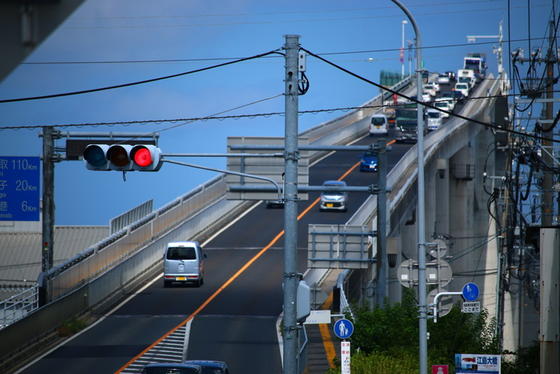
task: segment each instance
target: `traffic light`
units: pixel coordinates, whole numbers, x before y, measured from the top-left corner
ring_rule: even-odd
[[[83,156],[86,166],[90,170],[102,170],[131,171],[135,170],[142,171],[158,171],[162,163],[161,151],[157,146],[146,144],[129,145],[131,144],[88,144],[83,153]]]

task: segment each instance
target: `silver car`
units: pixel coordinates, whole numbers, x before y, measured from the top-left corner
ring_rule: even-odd
[[[327,210],[346,211],[347,209],[348,196],[347,192],[339,191],[334,190],[336,188],[346,187],[347,186],[346,182],[342,181],[332,180],[328,180],[323,183],[323,187],[329,188],[333,188],[334,191],[322,191],[320,199],[320,210],[323,211]]]
[[[183,242],[172,242],[168,244],[163,257],[163,265],[164,269],[163,273],[164,287],[170,286],[173,282],[186,283],[193,283],[197,286],[201,286],[204,281],[204,259],[207,256],[202,254],[202,249],[198,242],[194,241],[185,241]]]

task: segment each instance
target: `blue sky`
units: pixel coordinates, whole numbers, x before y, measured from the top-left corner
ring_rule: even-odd
[[[36,96],[108,86],[174,74],[224,62],[226,58],[246,57],[281,48],[286,34],[298,34],[303,47],[378,83],[381,69],[400,72],[399,52],[404,14],[390,1],[245,1],[123,0],[89,0],[71,16],[9,76],[0,83],[0,99]],[[131,87],[68,97],[0,104],[0,126],[82,124],[119,121],[162,120],[208,116],[283,93],[284,62],[279,56],[249,61],[192,75]],[[128,173],[126,183],[119,172],[95,172],[86,170],[82,162],[70,161],[56,164],[55,180],[56,223],[63,225],[105,225],[113,217],[149,199],[159,207],[216,175],[215,173],[165,164],[158,173]],[[508,39],[508,1],[454,0],[403,1],[415,17],[422,34],[424,64],[431,71],[458,70],[467,52],[485,52],[488,56],[490,72],[498,71],[491,44],[466,44],[466,35],[497,35],[500,20],[504,21],[504,39]],[[249,119],[199,121],[168,129],[178,123],[163,123],[121,126],[60,128],[61,131],[138,132],[159,131],[162,151],[169,153],[226,153],[226,136],[283,136],[284,126],[282,115]],[[300,110],[328,109],[360,105],[378,93],[377,89],[309,57],[306,73],[310,81],[310,91],[300,98]],[[528,11],[526,1],[511,1],[511,48],[529,48],[528,37],[534,38],[532,46],[541,45],[551,8],[550,1],[535,0]],[[42,153],[38,129],[28,130],[0,130],[0,156],[38,156]],[[237,114],[280,112],[284,109],[283,97],[279,97],[226,113]],[[303,130],[338,116],[345,112],[300,115],[299,128]],[[212,167],[225,168],[225,159],[206,158],[188,161]],[[405,40],[414,40],[411,25],[405,25]],[[167,60],[192,60],[175,62]]]

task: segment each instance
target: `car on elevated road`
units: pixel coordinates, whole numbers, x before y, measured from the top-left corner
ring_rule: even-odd
[[[320,199],[320,210],[323,211],[327,210],[342,211],[347,211],[347,206],[348,196],[347,192],[339,191],[335,190],[338,188],[342,188],[347,186],[346,182],[342,181],[334,180],[328,180],[323,183],[323,187],[327,189],[334,189],[331,191],[322,191]]]
[[[375,152],[368,151],[363,154],[363,155],[360,161],[360,171],[365,172],[377,172],[378,168],[378,158]]]
[[[202,367],[198,365],[182,363],[151,363],[144,367],[141,373],[144,374],[203,374]]]
[[[221,361],[207,360],[188,360],[183,363],[188,364],[199,366],[202,368],[202,374],[230,374],[228,366],[225,362]]]

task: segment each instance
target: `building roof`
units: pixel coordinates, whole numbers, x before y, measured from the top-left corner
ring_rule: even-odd
[[[41,271],[42,256],[41,251],[41,232],[0,232],[0,300],[4,299],[6,295],[13,294],[14,290],[21,291],[21,287],[31,286],[35,283]],[[109,236],[109,226],[54,226],[54,240],[53,261],[55,266],[67,260],[82,251],[92,246],[96,243]]]

